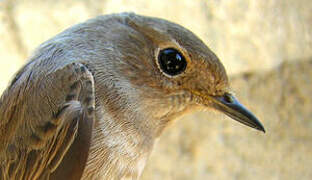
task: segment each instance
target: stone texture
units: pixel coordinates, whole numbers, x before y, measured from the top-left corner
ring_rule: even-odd
[[[145,15],[165,18],[187,27],[204,40],[220,58],[231,76],[233,89],[241,101],[254,112],[263,122],[268,133],[263,134],[242,126],[219,113],[203,112],[190,115],[179,120],[165,132],[155,149],[144,173],[142,179],[249,179],[312,179],[311,167],[312,161],[312,109],[311,99],[312,89],[311,85],[312,77],[312,0],[270,0],[266,1],[252,0],[213,0],[209,1],[203,0],[93,0],[0,0],[0,92],[2,92],[13,75],[25,61],[26,57],[41,43],[70,26],[97,15],[125,11],[130,11]]]

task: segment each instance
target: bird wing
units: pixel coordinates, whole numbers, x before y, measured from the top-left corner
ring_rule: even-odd
[[[86,66],[78,63],[72,63],[48,73],[37,73],[41,70],[34,71],[27,69],[27,65],[19,72],[7,90],[1,95],[0,103],[0,179],[29,179],[33,180],[38,179],[80,179],[84,169],[87,158],[90,145],[94,115],[95,102],[94,81],[93,76]]]

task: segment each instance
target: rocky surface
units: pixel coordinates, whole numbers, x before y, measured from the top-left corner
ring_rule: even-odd
[[[164,18],[180,24],[188,28],[201,37],[220,58],[224,64],[232,80],[232,86],[239,99],[261,119],[268,133],[263,134],[243,126],[228,118],[218,113],[204,112],[189,115],[179,120],[164,133],[154,151],[144,172],[142,179],[182,179],[312,179],[311,167],[312,163],[312,97],[312,82],[312,2],[308,0],[271,0],[267,1],[251,0],[213,0],[209,1],[203,0],[127,0],[45,0],[0,0],[0,92],[4,90],[9,80],[25,60],[38,45],[68,27],[97,15],[125,11],[131,11],[140,14]]]

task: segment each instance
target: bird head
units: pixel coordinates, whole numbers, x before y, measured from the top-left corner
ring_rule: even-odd
[[[119,33],[118,40],[119,49],[123,50],[118,54],[123,54],[123,61],[120,71],[138,90],[139,95],[137,100],[144,107],[144,111],[154,118],[159,119],[161,126],[165,126],[171,120],[195,109],[215,109],[225,114],[241,123],[258,130],[265,131],[258,119],[237,100],[231,92],[227,75],[224,67],[216,55],[195,35],[190,31],[177,24],[161,19],[153,18],[131,14],[126,14],[123,23],[127,26],[126,33]]]

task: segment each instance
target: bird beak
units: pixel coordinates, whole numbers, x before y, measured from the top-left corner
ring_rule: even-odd
[[[263,126],[257,118],[247,109],[241,104],[239,102],[234,96],[228,93],[226,93],[222,96],[213,97],[213,104],[216,109],[224,113],[235,120],[239,122],[248,126],[264,132],[265,134],[265,130]]]

